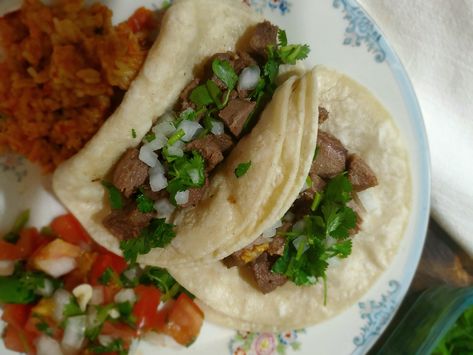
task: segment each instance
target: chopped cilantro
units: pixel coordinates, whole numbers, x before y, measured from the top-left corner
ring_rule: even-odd
[[[288,42],[286,32],[283,30],[279,29],[278,34],[278,42],[279,46],[287,46]]]
[[[96,309],[97,314],[93,324],[88,327],[85,332],[85,336],[90,340],[95,340],[99,335],[101,331],[103,324],[109,317],[109,312],[116,306],[113,304],[108,304],[104,306],[96,306],[95,311]]]
[[[116,308],[120,314],[120,320],[125,323],[132,327],[136,327],[136,320],[132,313],[133,311],[133,305],[128,301],[120,303],[116,303]]]
[[[26,211],[21,212],[16,219],[11,229],[3,238],[6,242],[12,243],[16,243],[19,238],[19,233],[24,227],[27,223],[29,219],[30,214],[30,210],[24,210]]]
[[[66,318],[80,315],[84,314],[79,305],[77,302],[76,298],[72,296],[69,301],[69,303],[64,306],[63,314]]]
[[[147,285],[151,284],[158,288],[163,294],[161,298],[163,302],[173,298],[179,294],[183,292],[189,294],[171,275],[167,270],[157,267],[151,267],[149,266],[144,269],[142,276],[140,278],[140,283]]]
[[[238,76],[231,65],[228,61],[224,60],[215,59],[212,63],[212,69],[214,73],[226,86],[229,91],[233,90],[236,85],[238,81]]]
[[[164,219],[152,219],[149,225],[141,231],[138,237],[131,239],[120,241],[120,247],[123,252],[124,258],[129,262],[134,263],[139,255],[149,253],[152,249],[157,247],[162,248],[169,244],[176,234],[173,229],[174,225],[166,223]]]
[[[237,178],[239,178],[246,174],[249,169],[251,166],[252,162],[251,161],[247,161],[249,162],[241,163],[235,168],[234,173]]]
[[[287,243],[283,254],[273,265],[272,271],[285,275],[297,285],[315,284],[319,279],[325,280],[328,264],[327,260],[333,257],[347,258],[351,253],[352,244],[349,231],[356,226],[356,216],[353,210],[345,205],[351,198],[352,186],[345,173],[337,176],[328,182],[322,194],[316,194],[311,207],[311,213],[303,218],[303,228],[286,233]]]
[[[51,337],[53,336],[53,332],[49,324],[42,320],[39,321],[41,322],[36,323],[36,326],[37,330]]]
[[[223,109],[224,105],[220,100],[221,95],[221,91],[217,85],[213,80],[208,80],[206,84],[209,93],[212,98],[213,101],[219,109]]]
[[[181,138],[185,136],[185,132],[182,129],[178,129],[180,130],[175,131],[168,140],[168,146],[171,146],[181,139]]]
[[[102,185],[105,187],[108,192],[109,198],[109,202],[112,209],[121,209],[123,206],[122,196],[120,192],[114,185],[109,182],[105,181],[102,181]]]
[[[137,205],[138,210],[143,213],[147,213],[155,211],[154,205],[154,201],[150,198],[141,190],[138,194],[136,199]]]
[[[136,130],[133,128],[131,131],[132,138],[135,139],[137,137]]]
[[[199,108],[200,108],[204,107],[213,103],[213,100],[208,90],[206,85],[204,84],[205,85],[200,85],[193,89],[189,97],[192,102]]]
[[[105,346],[103,345],[91,345],[89,346],[89,350],[94,353],[111,353],[120,355],[124,355],[128,354],[128,350],[126,349],[123,341],[121,338],[117,338]]]
[[[189,107],[190,108],[188,108],[180,113],[178,121],[187,120],[195,121],[197,118],[197,112],[193,109]]]
[[[149,143],[155,140],[156,138],[156,136],[154,132],[150,132],[145,135],[144,140],[145,142]]]
[[[107,267],[98,280],[102,285],[108,285],[112,280],[112,279],[116,278],[116,274],[114,270],[110,267]]]
[[[205,180],[205,161],[201,155],[196,151],[186,152],[183,157],[178,157],[169,164],[169,168],[168,175],[170,180],[166,189],[170,194],[170,199],[172,203],[175,203],[175,196],[177,192],[186,190],[190,188],[196,188],[204,186]],[[197,179],[193,178],[193,174],[197,174]]]

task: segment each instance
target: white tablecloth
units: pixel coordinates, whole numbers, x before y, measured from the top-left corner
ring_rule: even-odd
[[[415,88],[425,120],[431,152],[432,170],[432,215],[445,230],[473,257],[473,0],[358,0],[378,24],[400,57],[408,72]]]

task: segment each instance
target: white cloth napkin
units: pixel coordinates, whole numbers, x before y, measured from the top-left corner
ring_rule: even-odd
[[[423,113],[430,145],[432,168],[432,216],[473,258],[473,0],[358,0],[378,24],[388,41],[399,55],[413,83]]]

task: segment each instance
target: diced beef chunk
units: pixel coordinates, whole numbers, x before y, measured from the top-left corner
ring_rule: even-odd
[[[187,203],[180,206],[180,207],[184,208],[197,205],[197,204],[203,197],[205,193],[205,190],[208,188],[209,182],[208,176],[206,174],[205,179],[205,185],[199,188],[193,188],[189,189],[189,198]]]
[[[270,243],[267,251],[269,255],[279,255],[279,256],[283,255],[285,246],[286,239],[282,236],[276,236],[274,237],[273,237]]]
[[[322,192],[326,184],[326,182],[316,174],[310,174],[310,179],[311,177],[312,184],[309,188],[305,190],[300,193],[299,198],[308,199],[311,203],[317,191],[319,193]]]
[[[353,154],[348,157],[347,163],[348,171],[348,177],[353,186],[354,191],[358,192],[377,185],[378,183],[376,176],[371,169],[361,157],[356,154]]]
[[[331,178],[344,171],[346,162],[347,151],[341,142],[334,136],[326,132],[319,130],[317,140],[317,149],[318,149],[316,158],[311,167],[311,174],[315,174],[323,178]]]
[[[362,221],[363,223],[362,213],[364,209],[363,208],[356,200],[358,200],[359,199],[354,199],[350,201],[349,201],[347,205],[349,207],[355,212],[356,218],[356,223],[355,227],[350,230],[349,233],[352,236],[358,233],[361,229]]]
[[[264,21],[264,22],[257,24],[251,37],[249,42],[249,46],[252,53],[260,56],[266,58],[267,54],[267,47],[270,45],[276,46],[277,42],[278,27],[273,25],[268,21]]]
[[[287,282],[287,277],[283,275],[275,273],[271,271],[272,266],[276,258],[272,257],[266,252],[261,254],[258,258],[251,263],[250,266],[259,289],[265,294],[270,292]]]
[[[147,227],[153,217],[153,213],[143,213],[138,210],[135,203],[131,203],[123,209],[117,210],[113,210],[103,221],[104,226],[116,237],[121,240],[133,238],[137,237],[142,230]]]
[[[319,119],[318,123],[320,124],[326,121],[329,117],[329,112],[323,107],[319,106],[318,108],[319,112],[318,119]]]
[[[209,134],[209,135],[195,140],[191,142],[186,145],[186,150],[190,151],[195,150],[199,152],[206,161],[206,171],[208,172],[214,169],[216,165],[220,163],[223,159],[223,152],[229,148],[230,148],[233,143],[231,138],[227,134],[215,135]]]
[[[253,65],[257,65],[257,62],[246,52],[238,52],[238,58],[235,60],[234,65],[234,69],[237,74],[238,74],[245,68]]]
[[[226,107],[219,112],[219,116],[224,122],[233,135],[237,137],[241,134],[245,123],[247,119],[255,107],[256,103],[238,98],[230,101]]]
[[[112,184],[121,191],[126,198],[130,197],[136,190],[140,186],[145,182],[148,177],[148,166],[139,159],[139,150],[135,148],[129,148],[123,155],[115,167],[112,178]]]
[[[169,198],[169,193],[164,189],[156,192],[151,190],[151,188],[148,180],[144,185],[140,187],[140,191],[143,191],[144,195],[151,199],[155,201],[159,200],[163,198]]]
[[[190,101],[189,97],[192,91],[199,85],[200,81],[200,80],[196,78],[191,81],[181,92],[179,97],[181,101],[181,110],[185,110],[189,108],[191,108],[195,109],[195,104]]]
[[[247,246],[233,253],[222,260],[222,261],[227,268],[230,268],[236,266],[241,267],[252,261],[268,249],[269,245],[268,239],[260,236],[253,242]]]

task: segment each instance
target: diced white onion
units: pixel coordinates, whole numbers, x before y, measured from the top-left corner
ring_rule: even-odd
[[[9,276],[13,274],[14,272],[15,265],[15,261],[13,260],[1,260],[0,263],[0,276]]]
[[[118,310],[114,308],[112,309],[108,312],[109,316],[113,319],[118,319],[120,316],[120,314]]]
[[[178,191],[175,196],[176,203],[179,205],[183,205],[187,203],[189,200],[189,190],[184,190],[186,191]]]
[[[168,140],[163,134],[159,133],[155,135],[155,139],[152,140],[152,141],[145,144],[144,144],[149,150],[154,151],[161,149],[166,145]]]
[[[185,144],[182,140],[179,140],[177,141],[173,144],[172,145],[168,145],[168,148],[172,147],[177,148],[179,148],[183,150],[185,146],[186,142]]]
[[[58,323],[62,321],[64,317],[63,313],[65,305],[69,304],[72,294],[67,291],[64,289],[57,289],[53,296],[54,304],[55,308],[54,309],[54,318]]]
[[[85,337],[86,322],[87,320],[85,315],[80,315],[82,316],[77,316],[68,318],[66,324],[63,337],[61,344],[66,353],[69,352],[73,353],[81,349],[84,343]]]
[[[104,294],[103,287],[99,286],[95,286],[92,290],[92,296],[90,302],[91,305],[101,305],[104,301]]]
[[[298,250],[301,243],[304,243],[304,246],[302,252],[303,254],[309,247],[309,246],[307,242],[307,236],[303,235],[300,236],[293,240],[293,246]]]
[[[38,260],[36,263],[37,267],[51,276],[55,278],[58,278],[68,273],[76,268],[77,264],[76,259],[72,257],[68,257],[64,256],[65,257],[60,257],[53,259],[48,259]]]
[[[200,179],[199,172],[197,169],[193,169],[189,170],[188,174],[191,179],[191,180],[194,184],[198,184]]]
[[[91,285],[87,284],[82,284],[75,287],[72,292],[73,294],[76,298],[80,308],[83,312],[86,310],[87,305],[91,299],[92,298],[93,290]]]
[[[37,355],[63,355],[60,345],[57,341],[52,338],[45,335],[41,335],[36,342],[36,351]]]
[[[224,133],[224,126],[223,122],[215,120],[214,120],[210,123],[212,124],[211,133],[213,133],[215,135],[220,135]]]
[[[275,236],[276,234],[277,228],[281,227],[282,225],[282,224],[281,220],[278,220],[275,224],[266,230],[262,233],[263,237],[270,238]]]
[[[152,345],[156,345],[167,349],[180,350],[184,349],[184,346],[178,343],[170,336],[163,333],[152,332],[148,332],[144,334],[143,340],[152,344]]]
[[[159,123],[152,128],[153,133],[157,134],[162,135],[169,138],[175,131],[175,127],[172,122],[168,121],[164,121]]]
[[[98,338],[98,340],[101,345],[106,347],[107,346],[111,344],[114,340],[115,339],[111,336],[107,335],[99,335]]]
[[[115,295],[114,300],[116,303],[120,303],[129,302],[133,305],[136,301],[136,295],[133,289],[122,289]]]
[[[35,290],[36,293],[42,296],[46,297],[50,297],[53,293],[54,289],[52,281],[48,279],[45,279],[44,282],[43,286]]]
[[[289,211],[284,215],[283,220],[283,221],[287,222],[291,222],[294,221],[295,215],[295,214]]]
[[[157,217],[160,218],[166,218],[166,219],[171,216],[174,211],[176,207],[167,199],[163,198],[164,199],[160,199],[155,202],[154,207],[157,212]]]
[[[187,142],[191,141],[195,136],[199,130],[203,129],[203,128],[198,122],[194,121],[187,120],[183,120],[179,125],[176,130],[182,129],[183,130],[185,134],[181,139],[182,141]]]
[[[159,118],[157,122],[159,123],[168,122],[173,122],[175,119],[175,117],[172,111],[167,111],[160,117]]]
[[[139,268],[137,267],[132,267],[128,269],[123,273],[125,277],[129,280],[133,280],[137,277],[139,276]]]
[[[251,66],[250,66],[243,69],[239,77],[238,85],[238,89],[241,90],[251,90],[255,89],[259,81],[260,77],[260,70],[259,66],[255,65]]]
[[[139,155],[139,159],[146,164],[151,167],[153,167],[156,165],[158,158],[157,154],[153,152],[149,146],[145,145],[143,145],[140,149]]]
[[[158,161],[157,159],[156,164],[153,168],[149,169],[149,176],[150,186],[152,191],[157,192],[165,188],[168,184],[167,179],[165,175],[165,169],[164,167],[159,160]]]
[[[97,308],[95,307],[88,307],[87,312],[87,328],[93,328],[98,326],[99,325],[99,321],[97,317],[98,313]]]
[[[167,150],[169,155],[177,157],[182,157],[184,154],[183,149],[179,147],[175,144],[171,146],[168,146],[168,150]]]
[[[335,238],[328,236],[330,237],[327,237],[326,241],[326,245],[329,247],[330,247],[337,243],[337,240]]]

